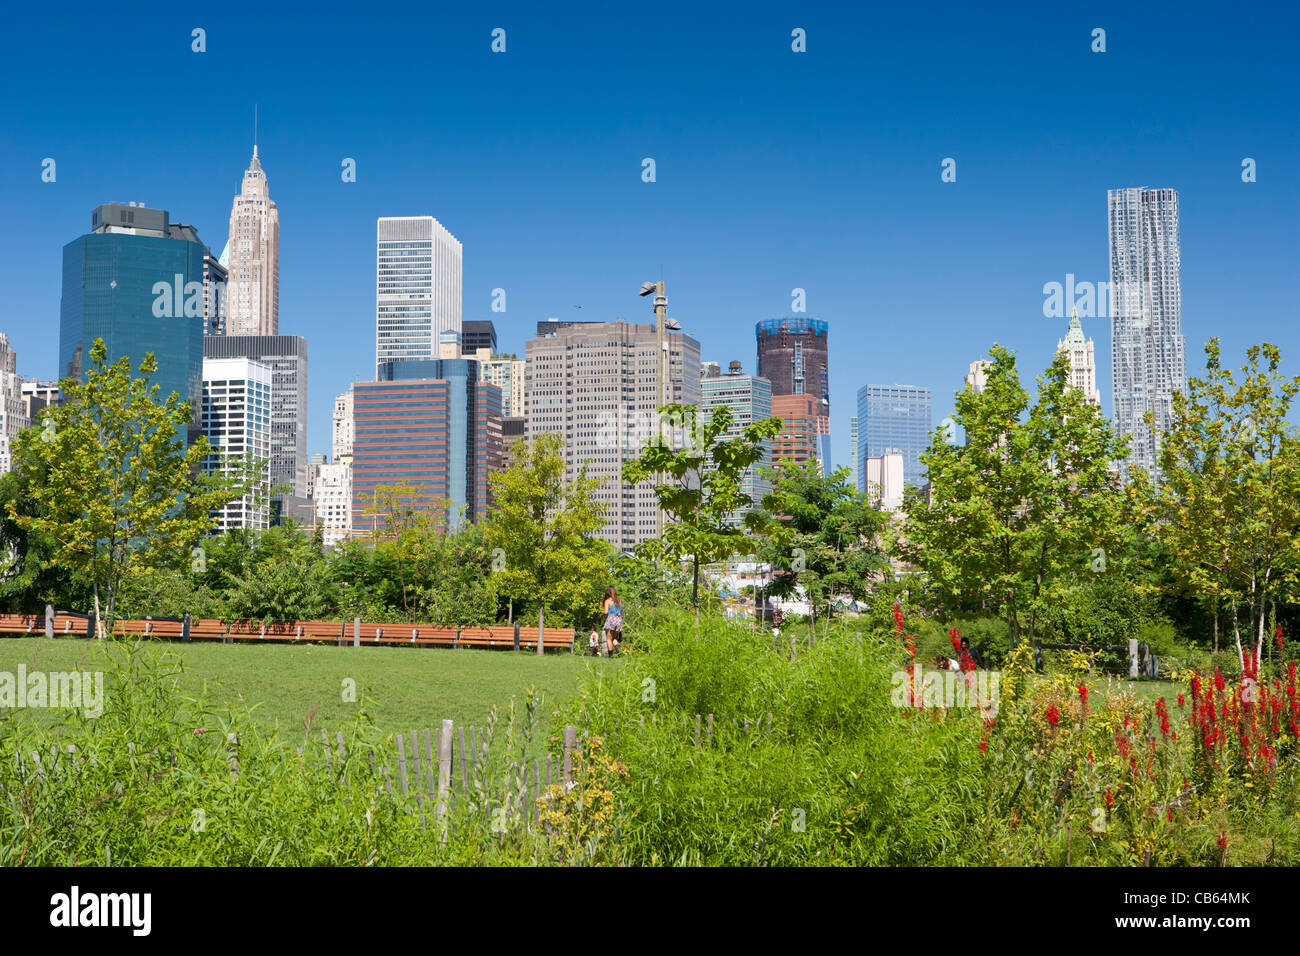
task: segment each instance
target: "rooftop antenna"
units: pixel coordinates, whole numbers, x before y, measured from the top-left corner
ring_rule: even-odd
[[[254,157],[258,156],[257,155],[258,127],[258,105],[255,103],[254,143]]]

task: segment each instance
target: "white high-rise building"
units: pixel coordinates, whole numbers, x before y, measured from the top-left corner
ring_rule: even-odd
[[[1118,463],[1121,478],[1127,480],[1130,468],[1141,467],[1157,482],[1160,437],[1172,424],[1172,394],[1186,388],[1185,346],[1181,328],[1179,212],[1178,193],[1172,189],[1123,188],[1108,191],[1108,230],[1110,254],[1110,296],[1113,424],[1117,435],[1128,439],[1129,457]],[[1144,422],[1148,412],[1154,416],[1154,430]]]
[[[23,395],[23,381],[16,371],[16,352],[12,349],[7,334],[0,332],[0,475],[12,471],[12,444],[19,432],[30,426]]]
[[[332,460],[338,463],[342,458],[352,459],[355,436],[354,405],[354,392],[350,389],[335,399],[332,423]]]
[[[526,361],[512,357],[494,356],[489,348],[478,348],[475,356],[479,365],[480,380],[495,385],[500,389],[502,397],[502,417],[524,417],[524,382]]]
[[[619,322],[538,322],[538,337],[526,343],[525,415],[528,440],[548,431],[559,436],[563,442],[567,480],[574,481],[585,465],[588,476],[602,483],[592,497],[607,504],[602,536],[624,552],[661,533],[662,514],[650,480],[631,487],[622,482],[622,464],[639,456],[643,445],[660,428],[656,398],[656,369],[659,364],[655,325]],[[680,330],[665,333],[667,401],[672,403],[699,404],[701,392],[699,342]]]
[[[727,407],[732,411],[733,421],[727,433],[718,440],[731,440],[741,437],[744,429],[750,425],[772,417],[771,383],[765,378],[743,374],[740,361],[731,361],[727,374],[703,374],[700,380],[701,393],[699,411],[705,421],[710,420],[716,408]],[[751,508],[729,514],[728,523],[740,525],[746,511],[761,507],[763,498],[772,492],[772,485],[764,473],[773,466],[773,442],[769,439],[763,442],[763,457],[746,471],[741,482],[741,492],[750,497]],[[716,363],[707,363],[711,372],[719,367]]]
[[[894,512],[901,509],[905,492],[904,471],[904,459],[900,452],[888,451],[879,456],[864,458],[866,493],[870,502],[885,511]]]
[[[278,335],[278,269],[279,235],[278,210],[274,201],[270,199],[268,179],[262,169],[255,143],[250,167],[244,172],[240,194],[234,198],[230,219],[228,248],[223,255],[226,261],[225,317],[226,335]]]
[[[988,368],[992,365],[988,359],[981,359],[970,363],[969,370],[965,378],[965,385],[970,388],[977,394],[983,391],[987,384],[987,376]]]
[[[376,365],[389,360],[438,358],[440,332],[449,331],[462,332],[462,244],[432,216],[378,218],[377,225]]]
[[[272,369],[267,365],[249,358],[203,359],[202,431],[213,450],[203,461],[205,472],[237,473],[249,459],[257,466],[261,477],[249,493],[213,512],[218,532],[236,529],[265,529],[269,523],[269,496],[271,476],[271,405]]]
[[[322,530],[323,545],[330,547],[348,538],[351,534],[352,473],[351,456],[345,460],[321,464],[316,477],[314,503],[317,524]]]
[[[1076,310],[1073,315],[1065,339],[1059,341],[1057,351],[1067,353],[1070,366],[1069,381],[1072,386],[1083,392],[1087,402],[1100,408],[1100,395],[1096,385],[1095,350],[1093,340],[1085,338]]]

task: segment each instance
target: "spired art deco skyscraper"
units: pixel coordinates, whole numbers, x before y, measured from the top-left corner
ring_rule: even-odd
[[[226,329],[228,335],[258,335],[273,336],[278,334],[278,270],[279,236],[278,208],[269,195],[268,179],[261,167],[256,142],[250,164],[243,176],[240,194],[234,198],[229,227],[229,240],[225,256],[227,260]]]
[[[1057,353],[1066,352],[1069,364],[1069,383],[1082,392],[1089,404],[1100,407],[1100,395],[1096,385],[1096,373],[1094,341],[1085,337],[1076,311],[1073,315],[1065,339],[1058,341]]]
[[[1177,192],[1172,189],[1123,188],[1108,191],[1108,226],[1110,257],[1110,293],[1113,423],[1117,434],[1128,439],[1130,457],[1117,463],[1122,480],[1127,480],[1131,468],[1140,467],[1157,481],[1161,435],[1169,428],[1172,416],[1172,395],[1186,387],[1185,349],[1181,326],[1179,209]],[[1154,430],[1143,420],[1149,411],[1154,417]]]

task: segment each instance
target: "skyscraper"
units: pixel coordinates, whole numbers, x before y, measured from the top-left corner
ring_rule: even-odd
[[[983,391],[987,384],[988,372],[991,362],[985,358],[970,363],[969,370],[965,378],[965,385],[970,388],[977,394]]]
[[[203,285],[204,335],[224,335],[227,331],[227,305],[228,271],[223,260],[216,258],[205,248]],[[228,254],[229,244],[223,253],[223,258]]]
[[[538,322],[539,337],[526,342],[525,411],[528,440],[546,432],[557,434],[563,442],[567,479],[573,481],[585,464],[588,476],[602,482],[592,497],[606,504],[605,523],[601,535],[622,551],[629,551],[648,538],[660,535],[661,512],[650,481],[627,487],[622,480],[622,464],[639,456],[643,444],[659,429],[656,396],[657,359],[655,325],[618,322]],[[668,331],[664,337],[667,350],[667,401],[694,405],[700,402],[699,341],[680,331]]]
[[[272,372],[271,393],[271,424],[270,439],[272,484],[289,486],[290,490],[276,495],[272,501],[276,515],[286,513],[301,521],[310,522],[310,506],[306,503],[308,364],[307,340],[299,336],[228,335],[207,337],[203,342],[203,353],[206,359],[231,358],[249,358],[269,366]]]
[[[479,349],[488,349],[490,353],[495,354],[497,350],[497,336],[494,324],[491,320],[467,320],[462,322],[462,352],[467,355],[475,355]]]
[[[23,380],[16,372],[16,353],[11,347],[7,334],[0,332],[0,475],[12,471],[12,443],[20,431],[31,425],[23,395]]]
[[[1118,463],[1122,480],[1127,480],[1130,468],[1141,467],[1156,481],[1161,434],[1172,424],[1172,393],[1186,389],[1185,345],[1181,329],[1179,214],[1178,195],[1174,189],[1148,189],[1143,187],[1108,190],[1108,230],[1110,254],[1110,291],[1113,425],[1117,434],[1128,439],[1129,457]],[[1148,411],[1154,416],[1154,430],[1143,421]]]
[[[158,385],[161,400],[174,392],[190,404],[194,419],[184,438],[190,443],[198,438],[204,350],[204,247],[192,227],[171,222],[167,211],[136,204],[103,204],[92,211],[92,230],[64,246],[59,350],[60,376],[83,379],[89,363],[89,352],[96,338],[104,339],[109,364],[128,356],[134,371],[148,353],[154,354],[158,368],[149,381]]]
[[[745,427],[756,422],[772,417],[771,384],[761,377],[743,374],[740,361],[731,361],[728,374],[706,374],[701,377],[700,411],[705,420],[710,419],[717,408],[726,407],[732,411],[733,422],[727,433],[719,440],[730,440],[740,437]],[[771,482],[760,472],[773,466],[772,441],[767,439],[763,444],[763,457],[746,471],[741,483],[741,492],[751,499],[752,507],[760,507],[763,497],[772,491]],[[744,511],[728,515],[729,522],[738,524],[743,518]],[[709,363],[711,370],[717,368],[716,363]]]
[[[462,328],[462,245],[432,216],[379,218],[377,224],[376,367],[384,361],[437,358],[440,332],[451,330],[460,333]]]
[[[251,162],[243,176],[240,193],[233,200],[229,229],[226,331],[230,335],[250,335],[273,336],[278,335],[278,269],[279,235],[278,209],[269,196],[269,184],[258,157],[258,149],[255,143]]]
[[[503,413],[505,417],[524,417],[524,382],[526,361],[522,359],[503,357],[494,357],[488,348],[480,346],[474,354],[466,350],[466,355],[474,355],[478,362],[481,379],[497,386],[501,390]]]
[[[1100,407],[1100,396],[1096,384],[1095,350],[1093,341],[1085,337],[1076,311],[1072,318],[1065,339],[1058,341],[1057,352],[1067,352],[1070,367],[1069,384],[1083,392],[1088,403]]]
[[[203,363],[203,396],[201,418],[202,430],[213,450],[203,461],[204,472],[232,474],[240,472],[246,461],[257,467],[260,478],[244,497],[230,502],[213,512],[218,532],[236,529],[265,529],[269,522],[270,463],[271,457],[271,404],[272,372],[269,366],[248,358],[205,359]]]
[[[480,380],[475,360],[458,358],[419,359],[382,362],[378,381],[357,383],[353,385],[355,432],[352,472],[352,529],[370,531],[383,520],[367,513],[380,486],[407,482],[416,488],[416,505],[426,508],[446,506],[447,526],[453,531],[467,521],[477,521],[486,515],[490,500],[488,477],[501,466],[501,409],[499,389]]]
[[[858,453],[859,433],[858,419],[855,415],[850,417],[850,455],[851,459],[850,470],[850,487],[856,490],[859,485],[859,476],[860,462]]]
[[[819,452],[819,405],[815,399],[807,395],[782,395],[772,397],[772,414],[782,420],[782,430],[773,443],[772,457],[774,464],[785,460],[799,466],[811,461],[820,465]]]
[[[817,432],[816,453],[824,471],[828,472],[831,464],[829,384],[828,371],[828,323],[823,320],[799,317],[767,319],[756,324],[757,354],[757,374],[771,382],[773,399],[783,396],[807,395],[817,403]]]
[[[903,479],[908,486],[920,487],[925,481],[924,469],[919,456],[928,448],[932,430],[932,406],[930,388],[907,385],[866,385],[858,391],[859,453],[862,464],[859,470],[859,490],[866,494],[868,474],[866,459],[879,458],[888,452],[899,452],[903,459]]]

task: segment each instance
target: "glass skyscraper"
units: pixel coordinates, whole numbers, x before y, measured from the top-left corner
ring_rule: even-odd
[[[199,412],[201,407],[204,324],[204,249],[192,226],[170,223],[168,212],[135,205],[105,204],[92,211],[92,231],[67,244],[63,250],[63,264],[59,354],[60,376],[83,380],[89,361],[89,352],[96,338],[104,339],[109,364],[127,356],[134,371],[148,352],[155,356],[158,368],[149,381],[158,385],[161,401],[174,392],[191,405],[194,419],[185,438],[192,443],[200,435]]]
[[[1130,467],[1142,467],[1157,481],[1160,436],[1172,423],[1172,393],[1186,389],[1185,348],[1181,327],[1179,214],[1178,193],[1172,189],[1125,188],[1108,191],[1108,229],[1110,253],[1110,293],[1113,425],[1117,434],[1128,439],[1129,457],[1118,463],[1122,480],[1127,480]],[[1144,420],[1148,411],[1154,416],[1154,431]]]
[[[866,494],[867,459],[880,457],[887,452],[893,451],[902,454],[904,483],[919,488],[927,479],[919,456],[928,448],[932,429],[932,404],[930,388],[907,385],[866,385],[858,391],[858,490]]]
[[[432,216],[379,218],[377,222],[376,364],[391,360],[436,358],[439,353],[439,336],[444,331],[462,332],[462,244]]]

